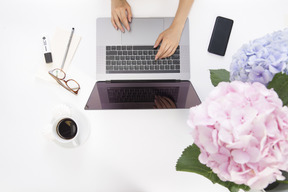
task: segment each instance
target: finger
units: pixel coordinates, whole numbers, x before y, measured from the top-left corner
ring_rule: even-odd
[[[172,56],[175,52],[177,48],[177,46],[173,48],[171,52],[168,56],[168,57]]]
[[[178,44],[173,46],[172,46],[168,49],[170,50],[167,50],[166,54],[161,57],[162,58],[164,58],[172,56],[175,52],[178,46]]]
[[[164,58],[169,57],[172,51],[173,51],[173,47],[167,47],[167,51],[161,55],[163,56],[160,57],[160,59]]]
[[[120,19],[122,23],[129,32],[130,30],[130,28],[127,17],[125,12],[120,12]]]
[[[169,56],[173,55],[177,49],[179,44],[176,44],[173,49],[170,55]]]
[[[176,108],[176,104],[169,98],[167,97],[163,97],[163,99],[167,101],[169,104],[170,108]]]
[[[167,50],[167,44],[163,44],[162,42],[162,45],[161,45],[159,50],[158,51],[155,57],[155,61],[156,60],[162,57],[163,53],[164,55]]]
[[[118,29],[118,28],[112,16],[111,18],[111,22],[113,26],[117,31]]]
[[[162,43],[156,55],[155,56],[155,60],[159,59],[162,55],[165,49],[164,48],[165,44]]]
[[[164,108],[163,104],[160,102],[160,100],[159,96],[155,96],[155,101],[154,101],[156,108],[161,109],[159,108]]]
[[[157,109],[161,108],[160,104],[157,98],[156,97],[155,95],[154,106],[154,108]]]
[[[128,20],[131,24],[132,20],[132,13],[131,8],[129,5],[127,9],[126,8]]]
[[[162,32],[158,37],[156,41],[155,40],[154,48],[157,48],[161,42],[163,38]]]
[[[114,20],[118,28],[123,32],[124,32],[124,30],[120,22],[119,18],[117,14],[114,14]]]
[[[164,99],[164,97],[163,96],[159,96],[159,101],[163,107],[164,108],[170,108],[170,105],[168,101]]]

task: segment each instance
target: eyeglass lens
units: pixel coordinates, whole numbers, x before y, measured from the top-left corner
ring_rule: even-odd
[[[64,71],[57,69],[56,69],[52,71],[52,74],[56,77],[60,79],[64,79],[65,78],[65,74]]]
[[[71,79],[66,82],[68,87],[73,90],[75,91],[79,89],[79,84],[74,80]]]

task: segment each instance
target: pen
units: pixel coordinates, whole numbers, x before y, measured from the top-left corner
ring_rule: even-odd
[[[70,46],[74,32],[74,28],[72,28],[72,29],[69,40],[67,45],[65,54],[63,60],[61,67],[61,69],[63,69],[67,56],[67,55],[69,51]]]
[[[44,51],[44,55],[46,63],[49,64],[47,63],[51,63],[53,62],[52,57],[52,56],[48,43],[48,39],[47,41],[46,37],[41,38],[43,39]]]

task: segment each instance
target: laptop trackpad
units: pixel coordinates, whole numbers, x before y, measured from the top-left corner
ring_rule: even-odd
[[[164,23],[163,19],[156,19],[146,18],[148,19],[142,18],[134,18],[130,24],[130,28],[131,28],[130,32],[126,31],[122,34],[121,39],[122,37],[122,45],[154,45],[155,42],[161,32],[163,32],[164,27]]]

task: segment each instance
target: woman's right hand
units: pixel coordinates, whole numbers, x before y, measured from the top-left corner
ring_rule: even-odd
[[[175,103],[169,98],[165,96],[157,96],[156,94],[154,102],[154,109],[166,109],[177,108]]]
[[[132,14],[130,5],[128,4],[126,0],[111,0],[111,20],[112,24],[116,30],[120,29],[124,34],[125,31],[122,25],[123,24],[128,32],[129,30],[130,32],[130,26],[129,24],[132,20]]]

